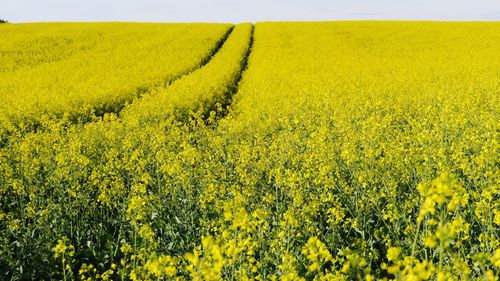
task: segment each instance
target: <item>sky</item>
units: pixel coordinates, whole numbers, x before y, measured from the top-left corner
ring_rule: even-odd
[[[439,20],[461,21],[468,20],[491,21],[500,21],[500,0],[209,0],[78,0],[0,0],[0,18],[13,22],[75,21],[128,21],[151,22],[241,22],[307,20]]]

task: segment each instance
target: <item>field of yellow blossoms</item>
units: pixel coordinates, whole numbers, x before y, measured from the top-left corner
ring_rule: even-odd
[[[500,22],[382,22],[346,22],[226,24],[74,23],[0,24],[0,280],[499,280],[500,269]]]

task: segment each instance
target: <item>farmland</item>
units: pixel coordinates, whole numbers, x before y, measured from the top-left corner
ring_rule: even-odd
[[[0,275],[2,280],[60,279],[65,280],[381,280],[497,280],[500,270],[500,173],[499,169],[500,23],[378,22],[345,22],[226,24],[163,24],[95,23],[5,24],[0,26],[0,206]]]

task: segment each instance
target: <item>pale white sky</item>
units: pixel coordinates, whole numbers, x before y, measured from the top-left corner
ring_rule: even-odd
[[[358,19],[397,19],[420,20],[479,20],[500,21],[500,0],[210,0],[94,0],[0,0],[0,18],[15,22],[62,21],[132,21],[167,22],[244,22],[292,20],[335,20]]]

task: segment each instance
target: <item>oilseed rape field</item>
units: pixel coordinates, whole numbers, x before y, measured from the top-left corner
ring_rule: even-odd
[[[1,24],[0,32],[0,280],[497,280],[500,273],[500,196],[499,143],[500,135],[500,22],[342,21],[226,24],[76,23]]]

